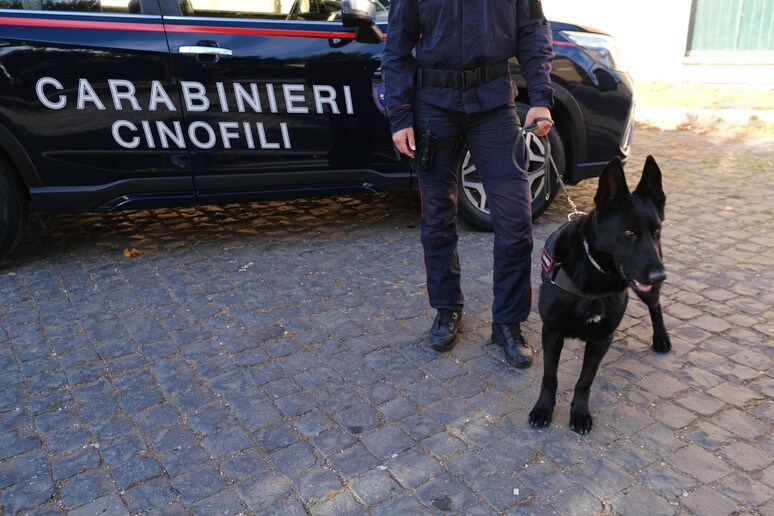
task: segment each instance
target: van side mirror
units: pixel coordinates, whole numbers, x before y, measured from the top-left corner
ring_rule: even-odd
[[[374,3],[370,0],[342,0],[342,22],[344,27],[352,27],[356,28],[356,41],[364,43],[381,43],[383,40],[383,34],[375,22],[376,9]]]

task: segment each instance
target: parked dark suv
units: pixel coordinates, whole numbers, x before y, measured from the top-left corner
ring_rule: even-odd
[[[31,202],[39,214],[133,209],[412,189],[417,183],[406,161],[395,155],[384,114],[380,70],[381,39],[342,20],[340,0],[0,0],[0,259],[13,250],[23,232]],[[555,128],[550,135],[551,151],[559,172],[569,184],[598,174],[610,157],[627,155],[632,124],[633,98],[630,80],[618,67],[609,37],[582,27],[554,22],[553,80],[556,89]],[[486,200],[468,154],[460,158],[461,212],[482,228],[489,224]],[[535,216],[543,212],[556,194],[556,178],[543,170],[531,175]],[[390,3],[374,0],[377,27],[388,36],[386,17]],[[532,170],[544,161],[542,142],[530,141]],[[515,61],[512,68],[517,84],[523,84]],[[518,96],[519,109],[526,110],[525,98]]]

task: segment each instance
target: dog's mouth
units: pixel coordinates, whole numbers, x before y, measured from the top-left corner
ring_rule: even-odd
[[[654,286],[653,284],[645,284],[640,282],[631,275],[621,266],[620,270],[623,276],[630,287],[634,290],[641,293],[646,294],[652,290]]]

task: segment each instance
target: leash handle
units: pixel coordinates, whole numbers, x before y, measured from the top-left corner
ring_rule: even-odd
[[[523,127],[523,130],[527,132],[533,132],[538,128],[538,124],[537,123],[533,123],[527,125]],[[546,117],[538,117],[534,120],[537,122],[549,122],[552,126],[554,125],[554,121],[550,118]]]
[[[578,210],[571,198],[562,179],[557,170],[551,151],[550,142],[547,135],[543,136],[536,136],[543,144],[545,151],[545,159],[542,165],[531,173],[537,173],[545,168],[545,198],[547,202],[550,197],[551,189],[550,181],[551,177],[550,172],[552,168],[556,173],[557,179],[573,211],[568,216],[568,220],[572,220],[575,217],[586,214]],[[533,123],[519,128],[519,132],[516,143],[513,148],[512,153],[512,160],[517,169],[525,174],[529,175],[531,171],[525,170],[521,167],[517,158],[518,154],[519,138],[523,141],[525,152],[528,152],[527,139],[527,133],[533,133],[538,127],[538,123]],[[547,121],[553,125],[553,120],[546,117],[537,117],[536,122]]]

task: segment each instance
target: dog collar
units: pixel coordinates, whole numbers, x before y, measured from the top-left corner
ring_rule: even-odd
[[[592,263],[597,270],[603,274],[607,274],[601,267],[594,259],[590,254],[589,245],[584,235],[583,240],[583,244],[585,251],[586,255],[591,263]]]

